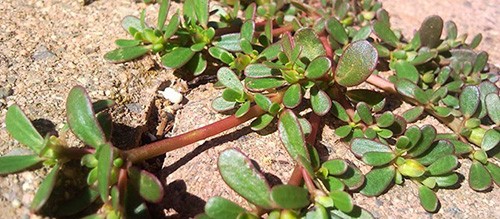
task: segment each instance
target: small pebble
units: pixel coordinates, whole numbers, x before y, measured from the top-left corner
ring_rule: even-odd
[[[166,99],[175,104],[177,104],[181,103],[183,99],[183,95],[179,92],[172,88],[167,87],[164,91],[159,91],[160,94]]]
[[[11,202],[11,203],[14,208],[19,208],[21,206],[21,202],[19,200],[15,199]]]

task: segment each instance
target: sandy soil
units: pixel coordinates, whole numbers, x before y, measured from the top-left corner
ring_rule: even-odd
[[[156,64],[153,59],[147,58],[125,64],[111,64],[102,59],[103,55],[114,47],[113,41],[118,37],[126,37],[126,33],[120,28],[120,20],[127,14],[139,15],[140,9],[146,9],[151,16],[157,13],[157,5],[146,5],[128,0],[106,1],[98,0],[84,7],[76,0],[31,0],[23,1],[5,0],[0,2],[0,12],[3,16],[0,20],[0,113],[0,154],[19,153],[22,147],[7,135],[4,120],[7,106],[16,102],[36,125],[49,130],[58,130],[65,119],[64,107],[66,95],[71,87],[78,84],[87,88],[93,99],[113,98],[120,101],[112,110],[119,128],[132,138],[115,142],[120,147],[135,147],[140,139],[139,133],[146,132],[156,133],[151,129],[162,117],[169,125],[176,113],[175,124],[166,130],[168,135],[176,135],[225,117],[210,111],[209,102],[218,92],[210,83],[193,89]],[[217,155],[226,148],[238,147],[260,164],[261,168],[274,183],[285,181],[289,177],[293,164],[275,134],[269,134],[273,128],[264,133],[254,133],[244,125],[218,137],[195,144],[166,155],[164,162],[148,163],[151,168],[158,167],[158,174],[166,187],[166,197],[163,203],[153,208],[156,216],[168,215],[174,218],[187,218],[199,213],[208,198],[217,195],[242,203],[243,199],[238,196],[223,183],[216,169]],[[474,34],[482,32],[484,37],[480,48],[488,50],[492,64],[500,64],[500,39],[497,18],[500,14],[499,1],[478,0],[474,1],[458,0],[408,1],[398,0],[383,0],[385,7],[392,16],[391,23],[408,35],[413,32],[427,15],[439,14],[446,20],[452,19],[457,23],[460,33]],[[415,188],[409,184],[402,187],[397,186],[388,193],[377,198],[367,198],[355,194],[356,203],[373,212],[375,216],[383,218],[415,217],[422,218],[500,218],[500,208],[497,201],[500,194],[498,187],[487,193],[474,193],[464,181],[460,189],[439,191],[442,207],[438,214],[428,214],[419,206]],[[32,218],[27,208],[46,170],[42,170],[0,177],[0,207],[3,211],[0,218]],[[320,143],[326,156],[347,158],[359,164],[338,140],[327,122]],[[157,96],[157,89],[171,86],[185,93],[187,100],[183,108],[175,113],[177,106],[170,106]],[[466,168],[471,163],[464,162],[459,172],[467,177]],[[418,122],[437,124],[435,120],[429,119]],[[448,131],[444,126],[439,131]]]

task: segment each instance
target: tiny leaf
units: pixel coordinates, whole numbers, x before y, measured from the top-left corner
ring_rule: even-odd
[[[38,154],[44,145],[44,140],[42,136],[38,132],[27,117],[22,111],[18,105],[13,105],[8,108],[5,120],[6,128],[10,135],[22,144],[30,148],[30,149]]]
[[[59,173],[60,164],[56,164],[42,182],[39,187],[35,195],[31,204],[30,209],[35,212],[39,211],[49,198],[56,183],[57,179],[58,171]]]
[[[161,182],[152,174],[144,170],[141,170],[137,168],[132,166],[133,167],[128,168],[128,172],[129,180],[131,184],[139,193],[142,198],[147,201],[157,203],[161,201],[163,197],[164,193],[163,187]]]
[[[310,95],[311,95],[310,99],[312,107],[314,113],[320,116],[324,116],[325,115],[329,112],[332,105],[332,102],[330,98],[326,92],[322,90],[320,90],[315,87],[312,87],[310,91]]]
[[[296,83],[288,87],[283,97],[283,104],[288,108],[294,108],[298,106],[301,102],[302,98],[302,89],[300,84]]]
[[[438,208],[439,204],[439,201],[435,193],[430,189],[426,186],[422,185],[419,188],[419,197],[421,206],[427,211],[430,212],[436,212]]]

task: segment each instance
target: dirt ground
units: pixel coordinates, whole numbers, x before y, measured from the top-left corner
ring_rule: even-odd
[[[189,83],[176,79],[170,72],[159,67],[151,57],[124,64],[111,64],[102,58],[104,54],[114,48],[114,39],[127,36],[120,26],[120,20],[126,15],[139,15],[140,9],[146,9],[150,15],[156,15],[158,5],[146,5],[128,0],[105,1],[97,0],[84,7],[76,0],[2,0],[0,4],[0,80],[0,155],[23,153],[21,145],[9,137],[5,128],[5,115],[7,106],[17,103],[37,126],[50,131],[59,130],[65,119],[64,105],[66,96],[70,88],[75,85],[83,85],[94,99],[114,98],[120,103],[112,109],[116,124],[131,137],[143,132],[154,134],[154,130],[149,130],[147,122],[156,123],[158,117],[168,121],[176,120],[172,127],[168,126],[166,135],[173,136],[225,117],[209,109],[211,99],[219,92],[209,83],[192,89]],[[200,213],[206,200],[216,195],[231,199],[240,203],[245,202],[226,186],[217,172],[216,163],[218,154],[226,148],[237,147],[257,162],[273,183],[285,182],[290,175],[293,165],[272,127],[264,132],[256,134],[244,125],[222,135],[184,148],[166,155],[164,160],[147,164],[158,171],[158,175],[167,188],[164,202],[154,208],[156,216],[166,215],[173,218],[188,218]],[[421,1],[383,0],[384,6],[392,16],[392,25],[402,29],[405,35],[410,35],[427,15],[439,14],[445,20],[455,20],[460,33],[467,33],[471,36],[483,32],[483,42],[479,48],[488,50],[491,64],[500,65],[500,33],[497,27],[500,14],[500,0],[435,0]],[[500,218],[500,209],[498,199],[500,192],[497,187],[486,193],[473,192],[464,180],[459,189],[442,190],[438,192],[442,207],[438,214],[427,214],[419,205],[416,189],[409,183],[404,186],[397,186],[382,196],[375,198],[368,198],[355,194],[355,203],[367,209],[379,218]],[[36,216],[30,214],[28,208],[37,187],[46,171],[41,170],[0,177],[0,207],[3,211],[0,218],[28,218]],[[333,134],[330,121],[326,121],[320,143],[324,156],[345,158],[359,164]],[[157,91],[167,86],[175,87],[186,95],[182,108],[176,112],[177,106],[170,106],[158,96]],[[136,141],[122,140],[114,143],[122,147],[135,146],[141,138],[137,136]],[[458,171],[466,177],[466,170],[470,163],[464,161]],[[416,124],[437,123],[431,117]],[[439,131],[446,132],[447,128],[441,126]],[[152,24],[155,16],[149,16]]]

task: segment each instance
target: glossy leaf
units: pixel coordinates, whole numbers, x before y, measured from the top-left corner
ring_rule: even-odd
[[[193,0],[193,4],[194,8],[193,8],[199,24],[204,27],[206,28],[208,22],[209,12],[209,4],[208,0]]]
[[[27,117],[22,111],[19,106],[14,104],[8,108],[5,119],[5,124],[7,130],[11,136],[22,144],[26,146],[36,153],[39,153],[44,145],[44,140],[42,136],[38,132]]]
[[[427,211],[430,212],[436,212],[439,206],[439,201],[436,195],[432,190],[427,187],[423,185],[422,184],[419,188],[419,197],[421,206]]]
[[[371,166],[382,166],[392,161],[396,156],[394,153],[390,152],[381,152],[373,151],[369,151],[365,153],[364,153],[362,157],[363,162]]]
[[[246,82],[246,87],[251,90],[254,91],[261,91],[280,87],[286,84],[286,81],[282,79],[276,78],[256,78],[252,79],[248,79]]]
[[[469,153],[473,150],[472,146],[471,146],[468,144],[458,140],[449,140],[454,146],[455,150],[455,154],[460,155],[461,155]]]
[[[397,169],[399,173],[405,176],[411,177],[414,178],[421,177],[425,172],[426,171],[425,166],[424,166],[417,161],[413,159],[406,159],[402,164],[398,164],[398,165]]]
[[[458,158],[453,155],[446,155],[436,160],[436,161],[426,168],[428,172],[432,175],[440,175],[448,173],[457,167],[458,163]]]
[[[332,100],[332,103],[331,112],[334,116],[343,121],[346,122],[350,121],[350,119],[346,111],[342,106],[341,104],[334,100]]]
[[[294,36],[294,40],[296,45],[300,45],[302,48],[302,55],[310,61],[311,61],[320,56],[322,56],[326,55],[326,51],[323,46],[317,35],[315,34],[313,29],[305,28],[304,28],[297,31]]]
[[[440,39],[443,27],[443,22],[442,18],[436,15],[432,16],[430,16],[425,19],[422,24],[418,32],[420,33],[421,40],[422,46],[426,46],[430,48],[434,48],[438,46],[441,42],[441,40]]]
[[[365,177],[361,171],[355,166],[351,164],[349,164],[346,172],[338,177],[351,191],[356,190],[363,186],[365,181]]]
[[[386,166],[388,167],[378,168],[374,168],[369,172],[365,175],[366,179],[366,183],[364,187],[360,191],[360,193],[366,196],[377,196],[383,193],[390,185],[393,180],[394,177],[396,172],[393,166]]]
[[[249,64],[245,69],[244,73],[246,77],[253,78],[259,78],[272,77],[276,76],[276,73],[274,73],[275,70],[263,64],[259,64],[255,63],[257,64]]]
[[[49,198],[52,192],[57,180],[58,173],[60,168],[60,164],[56,164],[48,174],[39,186],[31,204],[30,209],[35,212],[38,212],[46,202]]]
[[[338,42],[344,45],[348,43],[348,36],[344,28],[340,22],[334,17],[330,17],[327,21],[326,24],[326,29],[329,34]]]
[[[0,159],[0,175],[8,174],[17,172],[22,171],[35,165],[38,164],[44,160],[37,155],[20,155],[18,156],[1,156]]]
[[[320,56],[313,60],[311,62],[307,67],[305,72],[305,76],[310,79],[317,79],[323,77],[330,69],[332,64],[329,58],[324,56]]]
[[[385,96],[381,93],[373,90],[365,89],[353,89],[347,91],[346,94],[348,97],[356,102],[364,102],[373,107],[374,108],[384,104],[385,100]]]
[[[103,144],[99,149],[98,159],[97,174],[98,186],[98,190],[100,194],[101,199],[105,202],[108,200],[109,193],[109,189],[111,178],[111,170],[113,166],[112,164],[113,162],[113,150],[111,145],[107,144]]]
[[[305,189],[301,187],[290,185],[279,185],[272,188],[271,195],[272,200],[280,207],[286,209],[294,209],[303,208],[309,205],[310,201],[309,200],[309,192]]]
[[[325,162],[321,165],[322,167],[327,169],[329,175],[333,175],[336,176],[344,174],[348,169],[349,166],[344,160],[340,159],[333,159]]]
[[[293,111],[286,109],[288,110],[284,110],[280,117],[278,125],[278,129],[280,136],[282,142],[290,155],[293,159],[297,159],[298,155],[306,158],[309,157],[306,147],[305,142],[304,136],[299,122],[296,116]]]
[[[488,162],[485,166],[486,168],[489,172],[492,177],[493,180],[497,186],[500,185],[500,167],[495,164],[491,162]]]
[[[96,148],[105,143],[105,136],[95,117],[90,99],[84,88],[80,86],[75,86],[70,92],[68,96],[66,104],[67,120],[70,127],[73,133],[81,140],[86,144]]]
[[[426,104],[429,100],[429,98],[427,94],[419,87],[417,85],[406,79],[401,79],[403,80],[398,80],[395,84],[396,88],[398,92],[399,93],[405,96],[410,97],[415,99],[419,102],[423,104]]]
[[[162,0],[160,6],[158,17],[157,28],[159,30],[163,30],[164,25],[168,14],[168,10],[170,6],[170,0]]]
[[[421,133],[422,133],[421,137],[417,144],[408,152],[408,156],[415,157],[417,157],[427,151],[434,141],[435,140],[437,131],[436,130],[432,125],[424,125],[421,129]]]
[[[430,50],[426,47],[423,47],[425,48],[420,49],[417,56],[410,61],[411,64],[416,65],[420,65],[425,63],[431,60],[437,56],[438,55],[438,51],[434,49]]]
[[[326,115],[330,110],[332,103],[331,99],[325,91],[317,89],[316,87],[312,87],[310,91],[310,95],[311,95],[310,99],[312,108],[315,114],[322,116]]]
[[[500,98],[498,94],[491,93],[493,94],[488,94],[485,99],[487,111],[489,116],[494,123],[498,125],[500,125]]]
[[[396,73],[396,75],[400,78],[404,78],[409,80],[414,83],[418,83],[420,74],[419,73],[415,66],[406,61],[402,60],[395,62],[394,66]]]
[[[226,34],[221,36],[219,40],[213,42],[214,45],[228,51],[235,52],[241,51],[240,42],[240,34],[238,33],[234,33],[230,34]]]
[[[150,51],[151,50],[146,47],[142,46],[135,46],[131,47],[125,47],[117,49],[116,49],[105,54],[104,57],[106,59],[113,62],[118,63],[129,61],[140,57],[144,55]]]
[[[232,70],[227,67],[223,67],[218,70],[217,75],[218,81],[224,85],[226,87],[235,91],[242,93],[244,92],[244,88],[238,77]]]
[[[474,190],[479,191],[483,191],[491,187],[492,183],[492,178],[490,174],[486,168],[479,162],[475,160],[474,160],[470,168],[469,173],[469,186]]]
[[[390,112],[386,112],[381,115],[381,116],[377,118],[377,126],[382,127],[382,128],[387,127],[393,124],[395,119],[394,115]]]
[[[378,56],[376,50],[369,42],[362,40],[350,44],[344,51],[340,59],[336,68],[335,77],[335,81],[341,85],[349,87],[358,85],[364,81],[370,76],[374,69],[376,65]]]
[[[360,28],[353,37],[352,40],[352,42],[355,42],[361,40],[366,40],[370,35],[372,31],[370,26],[367,25],[367,26]]]
[[[274,116],[270,114],[266,113],[258,117],[254,120],[251,123],[251,129],[255,131],[258,131],[263,129],[269,125],[272,121],[274,118]]]
[[[460,111],[463,113],[464,117],[468,118],[472,116],[476,111],[479,105],[480,101],[480,96],[479,89],[475,86],[469,86],[465,87],[460,95],[459,100],[460,98]]]
[[[500,133],[499,131],[494,129],[491,129],[485,132],[481,145],[481,147],[484,151],[488,151],[496,147],[500,144]]]
[[[133,28],[138,31],[141,32],[145,29],[144,28],[141,24],[141,23],[140,19],[134,16],[128,15],[123,18],[121,22],[121,25],[123,29],[132,34],[130,31],[130,28]]]
[[[185,69],[192,73],[195,76],[197,76],[203,73],[205,70],[207,66],[207,59],[206,61],[202,54],[203,53],[196,53],[185,65]]]
[[[340,211],[349,213],[350,212],[353,210],[353,202],[352,198],[349,194],[349,193],[342,191],[331,191],[329,196],[333,200],[335,208],[339,209]]]
[[[370,212],[356,205],[357,206],[354,206],[352,211],[348,213],[346,213],[336,209],[332,209],[330,212],[331,218],[335,218],[354,219],[358,218],[361,219],[371,219],[375,218]]]
[[[458,183],[459,177],[457,173],[452,173],[448,174],[439,176],[435,176],[431,177],[436,181],[436,184],[440,187],[449,187],[454,185]]]
[[[345,126],[341,126],[335,129],[335,134],[340,138],[344,138],[348,136],[351,132],[352,131],[352,127],[349,125],[343,125]]]
[[[361,118],[362,121],[368,125],[374,124],[373,123],[373,117],[370,108],[367,104],[363,102],[359,102],[356,106],[356,111],[357,115]]]
[[[161,62],[165,67],[175,69],[179,68],[185,65],[195,54],[196,53],[189,48],[185,47],[178,47],[174,49],[171,52],[167,53],[161,57]]]
[[[179,13],[175,13],[170,19],[168,24],[167,25],[164,29],[164,36],[163,34],[164,39],[168,39],[174,35],[177,31],[179,27],[180,22],[180,18]]]
[[[378,21],[378,20],[373,23],[373,30],[378,37],[384,42],[393,47],[397,47],[399,40],[392,30],[391,30],[389,25],[386,23],[382,21]]]
[[[227,149],[220,154],[218,161],[218,167],[223,180],[235,191],[251,203],[266,209],[272,208],[271,194],[271,190],[269,185],[262,174],[256,169],[249,158],[236,149]]]
[[[290,86],[288,88],[285,93],[283,97],[283,104],[288,108],[294,108],[298,106],[301,102],[302,98],[302,90],[301,85],[297,83]]]
[[[135,167],[129,167],[128,170],[129,181],[132,185],[139,193],[142,198],[147,201],[157,203],[161,201],[163,197],[164,193],[163,187],[161,182],[152,174],[144,170],[141,170]]]
[[[205,213],[211,218],[238,218],[238,215],[242,213],[246,212],[246,210],[235,203],[224,198],[220,197],[211,197],[206,203],[204,209]]]
[[[241,105],[239,109],[235,112],[235,116],[238,118],[243,116],[249,111],[251,104],[249,101],[247,101]]]
[[[492,83],[488,81],[481,82],[478,86],[480,93],[480,103],[481,105],[482,106],[478,107],[478,111],[476,113],[474,117],[480,118],[481,119],[487,115],[487,109],[486,100],[485,100],[487,95],[491,93],[496,93],[498,92],[498,88]]]
[[[236,106],[236,102],[232,102],[224,100],[224,98],[220,96],[213,100],[211,105],[212,109],[213,109],[218,112],[222,112],[227,111],[232,109]]]
[[[326,180],[325,187],[330,191],[338,190],[339,191],[343,191],[345,188],[346,187],[344,183],[339,179],[338,178],[329,176]]]
[[[454,153],[454,149],[453,144],[446,140],[438,140],[440,141],[435,141],[430,148],[430,149],[423,154],[421,154],[419,158],[415,159],[419,162],[424,165],[429,165],[433,163],[440,158]]]
[[[367,139],[361,138],[356,138],[352,140],[351,145],[351,151],[358,157],[363,157],[365,153],[370,152],[392,152],[392,151],[387,145]]]

